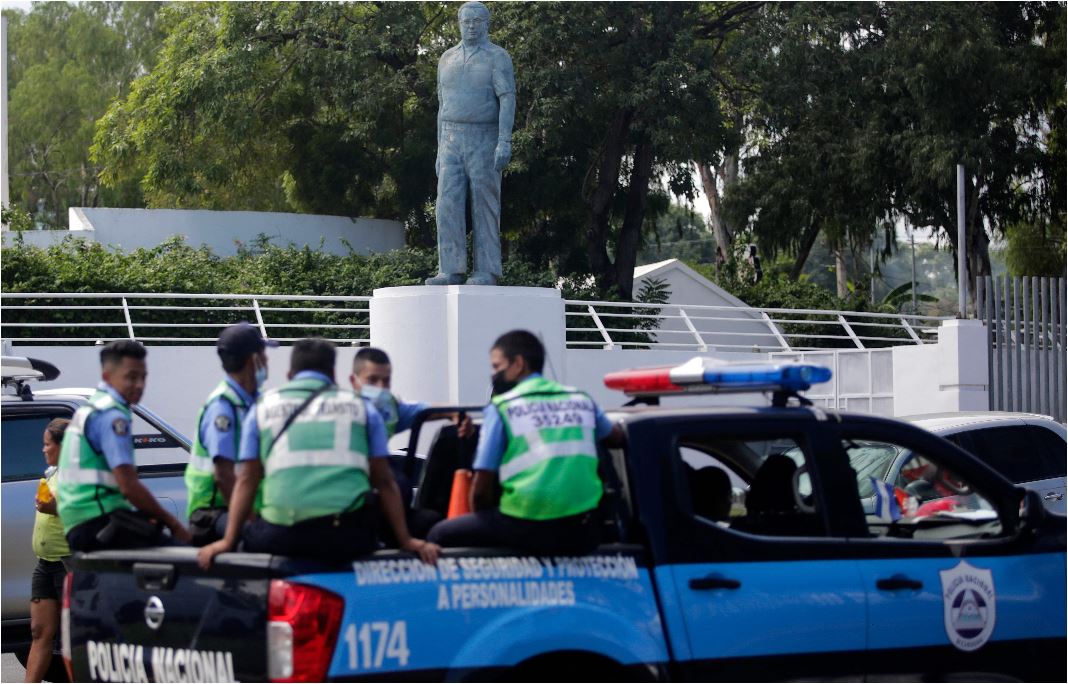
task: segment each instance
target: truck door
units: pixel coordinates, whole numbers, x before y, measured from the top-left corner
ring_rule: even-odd
[[[1060,679],[1064,678],[1065,594],[1065,562],[1062,517],[1057,531],[1028,530],[1019,518],[1022,493],[974,458],[944,440],[910,427],[884,421],[846,419],[840,426],[839,448],[854,462],[864,461],[873,449],[897,452],[896,462],[878,486],[879,475],[858,482],[859,496],[871,495],[877,486],[886,494],[886,505],[865,515],[866,533],[850,541],[868,597],[867,635],[871,666],[876,673],[939,677],[960,673],[993,673],[1026,679]]]
[[[775,680],[787,671],[792,678],[859,673],[865,644],[865,594],[855,562],[847,556],[845,540],[834,536],[834,512],[821,502],[821,492],[827,485],[815,457],[826,449],[811,413],[802,410],[774,411],[775,419],[728,419],[673,426],[663,437],[675,445],[671,458],[660,458],[664,501],[676,503],[664,515],[665,542],[657,573],[661,591],[675,593],[664,600],[670,640],[685,677],[699,680]]]

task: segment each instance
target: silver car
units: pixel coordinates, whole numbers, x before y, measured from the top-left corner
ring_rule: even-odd
[[[934,414],[903,417],[906,421],[949,440],[975,456],[1014,483],[1038,492],[1048,510],[1061,515],[1066,514],[1066,466],[1068,462],[1068,444],[1065,425],[1057,422],[1046,416],[1024,413],[998,412],[964,412],[959,413]]]
[[[30,365],[27,359],[3,358],[2,429],[0,433],[0,467],[2,471],[2,531],[0,546],[2,557],[2,590],[0,596],[2,615],[2,651],[14,653],[24,665],[30,642],[29,617],[32,572],[36,562],[31,543],[35,512],[34,501],[38,484],[46,466],[42,453],[42,435],[48,422],[55,418],[70,418],[78,407],[85,404],[95,390],[91,388],[75,388],[40,390],[30,387],[43,377],[21,370]],[[182,476],[188,459],[189,440],[166,422],[143,406],[134,406],[133,430],[138,474],[143,483],[170,512],[184,522],[186,512],[186,490]]]

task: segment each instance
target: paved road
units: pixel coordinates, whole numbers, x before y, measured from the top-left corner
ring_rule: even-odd
[[[25,670],[12,653],[3,653],[0,659],[0,681],[5,683],[10,682],[23,682],[25,675]]]

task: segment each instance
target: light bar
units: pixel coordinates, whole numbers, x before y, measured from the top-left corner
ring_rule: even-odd
[[[711,393],[773,391],[795,392],[809,389],[811,385],[830,381],[832,373],[827,367],[797,363],[726,362],[709,358],[696,357],[681,365],[627,370],[606,374],[604,381],[608,388],[622,391],[629,395],[653,395],[687,393]]]

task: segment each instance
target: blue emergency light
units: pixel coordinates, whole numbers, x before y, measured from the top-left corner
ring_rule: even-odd
[[[610,388],[620,390],[631,396],[638,395],[643,396],[685,393],[714,393],[768,391],[793,393],[809,389],[812,385],[829,381],[833,374],[827,367],[793,362],[777,363],[743,362],[727,362],[710,358],[696,357],[681,365],[628,370],[610,373],[605,376],[605,385]]]

